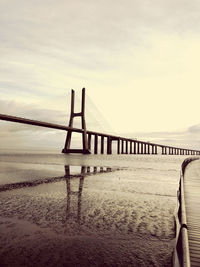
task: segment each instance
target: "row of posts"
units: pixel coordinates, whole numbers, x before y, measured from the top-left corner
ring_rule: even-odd
[[[133,140],[112,137],[110,136],[105,136],[101,135],[100,138],[100,147],[99,144],[99,135],[97,134],[87,134],[88,140],[88,147],[90,151],[91,149],[91,141],[92,135],[94,138],[94,154],[98,154],[99,152],[104,155],[105,151],[105,142],[106,144],[106,153],[108,154],[112,154],[112,145],[113,141],[117,142],[117,154],[158,154],[158,147],[162,148],[161,149],[161,154],[166,155],[200,155],[200,151],[185,149],[171,147],[159,145]]]

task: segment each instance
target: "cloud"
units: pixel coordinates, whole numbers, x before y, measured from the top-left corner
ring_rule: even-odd
[[[1,25],[0,48],[0,69],[1,75],[0,82],[1,98],[11,104],[6,107],[1,107],[2,113],[10,112],[35,119],[68,123],[68,118],[65,114],[65,101],[64,97],[66,90],[72,88],[76,89],[86,86],[91,97],[108,122],[110,122],[116,133],[136,129],[147,132],[179,128],[198,123],[198,116],[191,116],[198,108],[198,99],[196,95],[199,90],[198,85],[199,54],[200,4],[197,0],[190,1],[184,0],[167,1],[153,0],[125,0],[77,1],[61,0],[57,1],[49,0],[18,0],[1,0],[0,5],[1,16],[0,21]],[[87,123],[87,127],[93,129],[101,129],[98,122],[103,120],[93,107],[89,108]],[[24,109],[16,106],[16,102],[23,104]],[[110,130],[109,123],[103,123],[106,129]],[[189,102],[188,110],[186,115],[186,107]]]
[[[136,132],[131,134],[131,133],[127,134],[127,133],[122,134],[122,136],[126,136],[130,138],[135,138],[142,141],[148,141],[154,143],[160,144],[185,148],[198,149],[200,150],[200,124],[198,124],[189,127],[180,131],[172,131],[167,132],[163,131],[157,132]]]

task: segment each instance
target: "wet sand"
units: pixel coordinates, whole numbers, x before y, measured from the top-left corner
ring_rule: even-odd
[[[118,156],[96,156],[90,157],[54,155],[47,157],[38,155],[29,157],[22,155],[9,157],[4,155],[0,159],[1,173],[0,192],[1,196],[0,201],[0,254],[1,266],[170,266],[174,244],[174,214],[176,206],[176,194],[178,186],[180,167],[185,157],[177,156]]]

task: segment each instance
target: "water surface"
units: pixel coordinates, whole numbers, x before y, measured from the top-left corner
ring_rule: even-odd
[[[170,266],[174,242],[174,216],[180,169],[184,156],[150,155],[69,155],[50,153],[11,153],[0,153],[0,215],[0,240],[2,245],[0,251],[2,264],[28,266],[45,266]]]

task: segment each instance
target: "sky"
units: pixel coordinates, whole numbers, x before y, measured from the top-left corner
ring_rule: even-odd
[[[70,92],[72,88],[76,91],[76,109],[79,109],[81,89],[86,87],[86,119],[87,129],[113,133],[151,141],[200,149],[199,85],[200,81],[199,71],[200,67],[200,2],[196,0],[145,0],[141,1],[137,0],[76,0],[72,1],[66,0],[0,0],[0,113],[64,124],[68,125],[70,106]],[[0,146],[27,146],[31,144],[35,146],[58,147],[62,145],[66,133],[0,121]]]

